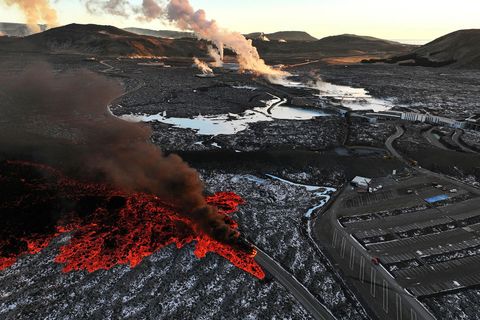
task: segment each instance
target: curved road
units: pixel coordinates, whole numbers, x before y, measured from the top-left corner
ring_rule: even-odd
[[[452,139],[463,151],[471,153],[477,153],[477,152],[469,148],[461,141],[461,137],[464,133],[463,130],[457,128],[452,136]]]
[[[440,149],[445,150],[450,150],[441,143],[435,136],[432,131],[436,128],[433,127],[432,128],[422,133],[422,136],[432,145]]]
[[[405,130],[401,126],[397,125],[396,127],[397,131],[386,140],[385,145],[389,152],[395,157],[399,160],[405,163],[411,167],[411,164],[393,147],[393,143],[405,133]],[[449,180],[454,184],[461,183],[462,187],[468,190],[472,190],[472,192],[477,192],[478,187],[471,186],[467,184],[452,177],[431,171],[422,167],[414,167],[415,170],[424,174],[437,178]]]
[[[255,259],[263,268],[276,278],[278,282],[288,290],[302,305],[313,318],[317,320],[336,320],[332,313],[321,303],[292,275],[288,272],[272,258],[260,249],[257,248],[257,255]]]
[[[387,139],[385,143],[386,147],[391,154],[396,158],[404,162],[406,162],[393,146],[393,143],[405,133],[405,131],[402,126],[397,125],[396,128],[397,131]]]

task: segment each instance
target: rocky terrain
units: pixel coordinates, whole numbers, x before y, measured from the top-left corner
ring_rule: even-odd
[[[415,66],[438,67],[449,66],[465,68],[480,68],[480,48],[479,44],[480,38],[480,29],[472,29],[468,30],[460,30],[443,36],[425,45],[420,47],[405,55],[396,55],[387,59],[364,61],[367,62],[376,62],[397,63],[404,66]]]
[[[0,50],[8,52],[31,51],[46,53],[71,53],[89,55],[111,56],[115,57],[122,56],[170,56],[191,57],[195,55],[200,56],[204,55],[206,51],[206,44],[194,39],[181,39],[173,40],[135,34],[110,26],[71,24],[66,26],[50,29],[44,32],[35,34],[22,38],[10,38],[4,39],[0,46]]]
[[[476,319],[478,316],[478,311],[477,307],[480,301],[480,291],[473,289],[469,289],[456,293],[446,294],[422,299],[422,301],[435,315],[441,315],[443,319]]]
[[[479,104],[476,97],[480,95],[480,89],[477,84],[480,79],[479,72],[472,70],[442,69],[421,67],[410,68],[393,65],[346,65],[321,65],[318,72],[324,80],[340,84],[366,88],[374,96],[391,100],[395,105],[395,110],[412,110],[416,112],[426,112],[436,115],[463,120],[477,113]]]
[[[367,146],[380,148],[384,148],[385,142],[388,137],[395,132],[395,128],[394,124],[390,123],[376,123],[374,124],[353,118],[350,120],[349,129],[347,143],[345,144],[352,146]]]
[[[374,177],[386,175],[403,165],[387,156],[382,149],[385,141],[395,130],[395,124],[387,122],[367,123],[362,119],[331,112],[308,120],[282,119],[252,123],[236,134],[197,135],[196,131],[156,121],[149,123],[152,129],[151,141],[168,153],[175,152],[200,171],[209,192],[234,191],[247,201],[234,216],[246,236],[275,259],[304,285],[340,319],[369,319],[367,312],[318,248],[311,243],[303,217],[308,210],[328,198],[265,175],[270,174],[298,183],[339,188],[356,175]],[[61,267],[52,261],[60,245],[69,240],[68,236],[58,239],[40,255],[22,257],[13,267],[0,272],[0,318],[12,319],[51,318],[152,318],[207,319],[216,318],[261,319],[311,319],[293,297],[270,276],[262,283],[214,254],[197,261],[190,245],[180,250],[169,247],[147,258],[135,269],[119,266],[110,271],[62,273]],[[294,95],[312,98],[313,89],[279,87],[252,75],[217,69],[215,78],[199,78],[189,55],[204,53],[202,43],[192,39],[170,40],[138,35],[110,27],[71,25],[21,39],[2,39],[0,43],[0,62],[3,71],[14,74],[38,59],[46,61],[60,72],[85,68],[102,74],[121,83],[126,93],[113,102],[110,109],[116,115],[146,114],[189,119],[199,116],[226,115],[231,122],[240,114],[253,108],[263,107],[273,94],[282,99]],[[367,89],[373,97],[391,100],[397,110],[412,110],[463,119],[478,111],[478,71],[450,69],[409,68],[393,65],[328,65],[318,62],[287,69],[303,80],[321,78],[332,83]],[[396,43],[372,38],[344,35],[296,45],[275,41],[259,43],[260,50],[272,61],[309,58],[358,53],[382,55],[413,48]],[[439,149],[431,146],[422,134],[428,127],[412,124],[395,145],[406,157],[417,160],[421,166],[479,184],[478,154]],[[479,293],[473,290],[424,300],[433,312],[441,316],[447,303],[454,306],[446,314],[454,318],[475,319],[474,307]],[[133,54],[176,55],[168,59],[117,59],[119,55]],[[461,139],[470,146],[478,145],[478,134],[467,130]],[[67,134],[60,128],[48,128],[56,135]],[[448,136],[449,129],[437,128],[441,136]],[[310,108],[324,112],[324,102]],[[17,54],[22,50],[34,50],[30,53]],[[305,109],[300,103],[294,108]],[[84,59],[94,55],[96,59]]]
[[[119,266],[110,271],[100,271],[90,274],[84,272],[62,273],[61,266],[52,262],[60,245],[68,240],[68,236],[56,240],[50,247],[40,254],[23,258],[11,268],[0,272],[0,317],[8,319],[29,319],[33,317],[64,319],[119,317],[128,319],[149,318],[173,318],[192,319],[230,318],[311,319],[284,289],[274,281],[269,280],[262,282],[234,267],[227,261],[216,255],[209,255],[201,261],[194,257],[192,245],[179,250],[171,246],[147,258],[137,267],[131,270],[128,266]],[[237,192],[247,202],[235,216],[242,226],[243,232],[296,276],[324,303],[340,318],[363,319],[367,317],[360,305],[342,285],[324,257],[312,247],[302,229],[302,217],[306,210],[321,200],[303,188],[294,186],[262,176],[227,174],[209,170],[202,173],[209,191],[227,190]],[[299,182],[322,183],[314,172],[291,172],[287,174],[291,179],[297,177]]]

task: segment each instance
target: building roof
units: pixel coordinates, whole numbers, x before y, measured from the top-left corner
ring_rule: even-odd
[[[352,183],[360,185],[367,185],[371,183],[372,179],[364,177],[358,176],[352,180]]]

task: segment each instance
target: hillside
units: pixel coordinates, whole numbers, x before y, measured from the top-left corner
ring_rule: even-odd
[[[155,30],[139,28],[125,28],[124,30],[135,34],[151,36],[163,38],[179,39],[182,38],[195,38],[195,34],[188,32],[184,32],[168,30]]]
[[[309,42],[318,40],[306,32],[300,31],[282,31],[278,32],[267,34],[260,32],[251,33],[244,36],[250,39],[256,40],[260,40],[281,41],[287,41],[285,42],[298,41]]]
[[[397,63],[406,66],[417,66],[438,67],[447,66],[471,68],[480,68],[480,29],[471,29],[469,30],[460,30],[441,37],[404,55],[396,55],[387,59],[364,61],[367,62],[376,62]]]
[[[411,48],[411,46],[388,40],[381,39],[373,37],[366,36],[362,36],[350,34],[342,34],[344,35],[331,36],[320,39],[317,43],[318,46],[325,49],[336,50],[340,49],[343,50],[351,50],[355,51],[357,50],[365,52],[373,52],[386,51],[384,52],[402,50],[406,48]]]
[[[0,51],[19,52],[24,51],[50,53],[68,53],[103,56],[144,56],[205,57],[207,42],[191,38],[169,39],[137,34],[110,26],[70,24],[66,26],[55,28],[22,38],[9,38],[2,37]],[[359,60],[369,57],[383,57],[406,54],[416,47],[380,39],[351,35],[343,35],[324,38],[319,40],[311,41],[312,37],[302,32],[281,32],[263,36],[275,39],[282,37],[287,38],[286,42],[276,41],[267,41],[258,37],[254,42],[262,56],[270,63],[287,63],[291,61],[299,61],[307,59],[322,59],[328,57],[348,57],[355,56]]]
[[[203,56],[205,51],[204,43],[191,39],[180,39],[176,40],[168,39],[163,39],[150,36],[142,36],[110,26],[70,24],[66,26],[51,29],[44,32],[32,35],[24,38],[8,39],[0,49],[6,51],[34,51],[54,53],[70,53],[109,56],[178,56],[184,57],[197,56]]]
[[[254,43],[258,48],[261,54],[274,59],[280,59],[286,56],[295,56],[301,58],[319,58],[337,56],[370,56],[383,57],[398,54],[403,54],[409,52],[415,48],[414,46],[402,44],[401,43],[370,37],[351,35],[340,35],[323,38],[315,41],[303,42],[299,46],[298,42],[288,42],[284,43],[272,41],[266,42],[254,39]]]
[[[480,67],[480,29],[472,29],[468,30],[462,30],[451,33],[437,39],[421,47],[413,52],[420,56],[427,58],[432,61],[439,62],[445,62],[452,61],[458,66],[467,66]]]

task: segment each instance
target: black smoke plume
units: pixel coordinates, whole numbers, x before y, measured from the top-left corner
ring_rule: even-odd
[[[207,205],[204,198],[204,186],[196,170],[190,167],[177,155],[164,155],[161,150],[150,142],[151,130],[145,125],[130,123],[117,118],[110,113],[107,106],[123,92],[121,84],[89,71],[79,71],[57,74],[46,64],[30,66],[22,73],[13,75],[0,72],[0,151],[8,157],[21,157],[56,165],[68,173],[74,173],[83,177],[96,178],[100,177],[107,182],[126,190],[152,193],[176,205],[181,211],[195,222],[197,226],[217,240],[224,242],[234,242],[238,235],[225,223],[224,218],[214,208]]]

